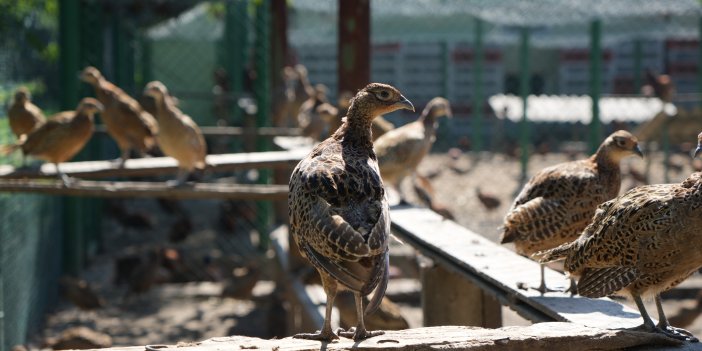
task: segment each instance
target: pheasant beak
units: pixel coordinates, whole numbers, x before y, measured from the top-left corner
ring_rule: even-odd
[[[406,109],[415,112],[415,109],[413,105],[407,98],[402,95],[400,95],[400,101],[396,102],[394,105],[399,109]]]
[[[639,147],[639,145],[635,145],[634,149],[634,153],[643,159],[644,158],[644,154],[643,153]]]
[[[699,142],[694,152],[693,157],[694,158],[696,158],[701,151],[702,153],[702,144],[700,143]]]

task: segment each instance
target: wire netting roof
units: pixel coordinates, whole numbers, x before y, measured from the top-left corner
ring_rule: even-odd
[[[473,21],[477,18],[485,21],[485,42],[500,44],[512,43],[518,41],[519,27],[531,28],[532,45],[543,46],[579,45],[587,43],[589,22],[599,18],[603,23],[603,39],[606,43],[635,37],[656,38],[674,37],[685,38],[697,37],[698,21],[702,8],[698,0],[661,0],[651,1],[629,0],[532,0],[528,1],[512,0],[376,0],[371,2],[373,40],[395,39],[412,37],[419,40],[436,38],[472,40]],[[338,10],[337,0],[294,0],[291,4],[297,17],[293,22],[293,41],[322,41],[334,40],[335,30],[333,26]]]

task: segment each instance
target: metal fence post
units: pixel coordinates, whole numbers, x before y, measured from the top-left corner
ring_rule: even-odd
[[[529,154],[529,125],[527,112],[528,106],[529,84],[529,76],[530,72],[529,63],[529,29],[525,27],[521,29],[520,38],[519,56],[520,66],[520,85],[519,90],[523,106],[523,113],[519,128],[521,155],[521,180],[526,182]]]
[[[474,150],[475,151],[479,152],[483,150],[483,105],[483,55],[483,21],[479,18],[475,17],[474,48],[474,54],[473,77],[474,82],[473,109],[473,128]]]
[[[75,108],[79,98],[79,83],[75,76],[80,68],[79,51],[80,47],[79,16],[79,2],[70,0],[60,0],[59,5],[59,19],[60,71],[61,93],[60,100],[61,108],[66,110]],[[82,242],[82,229],[77,220],[80,214],[80,207],[77,199],[65,197],[63,201],[64,217],[63,267],[66,272],[75,273],[79,271],[83,261]]]
[[[256,80],[255,93],[258,107],[256,125],[258,127],[270,126],[271,102],[271,87],[270,56],[271,52],[270,39],[270,31],[271,23],[270,19],[271,5],[270,0],[259,0],[256,4],[256,45],[255,49],[256,75]],[[258,212],[258,219],[257,228],[261,239],[259,244],[262,249],[268,247],[269,241],[268,234],[271,223],[271,217],[273,213],[271,202],[263,201],[257,202]],[[256,145],[258,151],[267,151],[271,149],[270,140],[263,138],[257,138]],[[259,183],[264,184],[270,183],[271,179],[271,171],[266,169],[261,169],[259,172]]]
[[[592,102],[592,117],[589,128],[589,146],[591,153],[594,153],[600,144],[602,137],[602,130],[599,115],[599,101],[601,93],[602,71],[602,58],[601,41],[602,25],[601,20],[598,19],[591,22],[590,29],[590,95]]]

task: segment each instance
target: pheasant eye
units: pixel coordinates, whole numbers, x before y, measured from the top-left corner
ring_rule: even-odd
[[[391,96],[390,95],[388,91],[381,91],[380,94],[379,93],[381,99],[387,99]]]

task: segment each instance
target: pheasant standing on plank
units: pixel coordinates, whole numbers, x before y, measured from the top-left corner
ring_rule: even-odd
[[[206,153],[206,146],[204,138],[198,126],[191,118],[176,107],[164,84],[158,81],[152,81],[145,86],[144,94],[151,96],[155,99],[156,109],[156,116],[159,126],[159,132],[157,139],[159,145],[164,154],[177,160],[179,169],[175,185],[178,186],[184,184],[189,174],[196,169],[204,169],[206,165],[205,159]]]
[[[31,102],[31,96],[29,90],[25,87],[20,87],[15,93],[13,102],[8,111],[9,127],[18,140],[20,140],[46,122],[45,118],[41,109]],[[25,165],[25,158],[23,153],[22,161],[22,165]]]
[[[325,320],[321,331],[310,334],[298,334],[294,337],[328,341],[339,337],[331,330],[330,319],[335,297],[338,287],[352,290],[355,298],[358,323],[354,330],[343,331],[339,334],[359,340],[382,334],[382,331],[367,331],[363,321],[364,314],[362,297],[376,291],[365,311],[370,314],[379,306],[387,286],[389,257],[388,242],[390,231],[389,209],[379,171],[371,137],[371,123],[376,116],[400,109],[414,110],[412,104],[394,87],[378,83],[371,83],[357,93],[353,99],[344,123],[333,135],[316,146],[307,157],[298,164],[292,173],[289,185],[289,201],[290,230],[302,254],[310,261],[320,274],[327,297]]]
[[[637,329],[664,334],[677,339],[698,341],[691,333],[683,329],[673,327],[669,324],[662,308],[660,294],[677,285],[702,267],[702,253],[700,249],[702,242],[702,173],[694,173],[680,184],[667,184],[647,185],[634,188],[623,195],[601,205],[592,219],[591,223],[577,240],[553,249],[538,253],[534,256],[542,263],[565,258],[565,270],[578,280],[577,289],[580,295],[593,298],[619,294],[633,298],[645,323]],[[655,326],[642,303],[642,296],[654,296],[660,321]],[[702,151],[702,132],[698,137],[698,145],[695,155]]]
[[[549,249],[575,240],[589,223],[598,205],[617,196],[621,185],[620,161],[627,156],[635,155],[644,156],[639,148],[637,138],[627,131],[619,130],[607,137],[594,155],[587,159],[563,163],[543,169],[531,178],[524,186],[505,217],[500,240],[502,244],[513,242],[517,253],[527,256],[539,251]],[[547,290],[544,278],[544,266],[541,264],[541,282],[538,289],[543,295]]]
[[[416,121],[392,130],[378,138],[374,143],[374,148],[378,158],[381,175],[385,183],[389,184],[399,192],[401,183],[406,176],[415,174],[418,165],[431,148],[436,138],[437,119],[442,116],[452,116],[449,101],[437,96],[428,103],[422,113]]]
[[[158,127],[153,116],[144,110],[139,103],[114,84],[106,80],[96,68],[89,66],[82,71],[80,79],[94,87],[97,99],[104,105],[105,109],[101,116],[108,133],[116,142],[121,152],[120,166],[124,166],[125,161],[129,158],[130,150],[135,150],[143,154],[155,145],[155,137],[158,131]]]
[[[67,185],[70,180],[67,175],[61,172],[59,168],[59,163],[69,160],[81,150],[91,137],[94,129],[94,113],[103,111],[103,105],[94,98],[84,98],[79,104],[75,111],[65,111],[52,116],[49,120],[24,138],[12,145],[7,145],[0,147],[0,154],[6,154],[18,149],[22,151],[24,155],[30,155],[55,164],[58,177]]]

